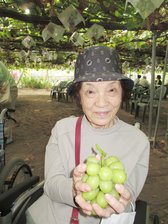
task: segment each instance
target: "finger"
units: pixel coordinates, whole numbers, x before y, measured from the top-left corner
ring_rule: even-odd
[[[77,192],[80,192],[78,191],[82,192],[86,192],[91,190],[91,187],[87,184],[80,181],[79,181],[75,183],[74,187]]]
[[[93,213],[91,211],[83,210],[82,208],[83,213],[89,216]]]
[[[115,209],[113,210],[117,213],[122,213],[125,209],[125,205],[118,200],[112,196],[108,194],[106,194],[105,197],[112,209]]]
[[[76,167],[75,168],[73,172],[73,176],[75,177],[79,177],[83,176],[86,170],[86,164],[80,164]]]
[[[78,195],[75,197],[75,200],[80,207],[85,213],[85,215],[87,211],[87,214],[91,214],[92,210],[92,207],[90,203],[84,200],[82,196],[80,195],[82,194]]]
[[[98,153],[96,156],[96,159],[100,161],[101,157]]]
[[[130,192],[125,187],[121,185],[117,185],[116,188],[119,192],[120,190],[120,200],[119,198],[120,203],[122,203],[124,205],[125,209],[126,209],[128,205],[129,205],[132,200],[132,196]]]
[[[126,189],[123,185],[119,184],[116,184],[115,187],[117,191],[118,191],[122,198],[123,198],[128,201],[132,200],[131,199],[131,194],[128,189]]]
[[[104,209],[99,206],[99,205],[95,203],[93,204],[92,205],[93,209],[96,214],[100,217],[104,217],[107,218],[111,216],[111,215],[115,213],[115,212],[109,205],[108,207]]]
[[[80,164],[76,167],[75,168],[73,171],[73,180],[74,184],[79,181],[81,181],[83,176],[85,175],[86,165],[84,164]]]

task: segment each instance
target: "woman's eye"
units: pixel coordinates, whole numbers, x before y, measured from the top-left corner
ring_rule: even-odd
[[[87,94],[91,94],[95,93],[91,90],[86,91],[89,93]]]
[[[113,95],[117,93],[117,90],[114,88],[110,88],[109,90],[109,94]]]
[[[94,95],[96,93],[92,90],[87,90],[86,95],[90,97]]]
[[[116,91],[114,90],[116,89],[112,88],[108,91],[111,92],[112,92],[112,93]]]

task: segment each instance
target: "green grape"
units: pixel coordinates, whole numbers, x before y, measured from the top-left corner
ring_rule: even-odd
[[[87,163],[87,167],[86,170],[87,174],[92,176],[97,175],[98,175],[101,167],[99,164],[95,163],[89,163],[91,162]]]
[[[105,161],[105,166],[108,166],[115,162],[118,162],[119,160],[117,157],[113,156],[109,156]]]
[[[114,169],[123,169],[124,171],[124,167],[122,163],[120,162],[122,161],[116,161],[118,162],[111,163],[109,166],[109,168],[113,170]]]
[[[97,189],[89,191],[90,192],[84,192],[82,193],[82,197],[87,201],[91,201],[95,198],[96,198],[97,195],[99,191],[98,187]]]
[[[113,173],[112,178],[113,183],[118,184],[124,184],[126,180],[127,176],[124,170],[122,169],[118,170],[118,169],[114,170],[111,172]]]
[[[89,156],[86,161],[86,164],[90,162],[93,163],[99,163],[100,161],[94,156]]]
[[[102,208],[106,208],[108,204],[105,198],[105,196],[103,192],[101,191],[100,190],[96,198],[96,200],[97,204]]]
[[[103,193],[107,193],[111,192],[113,188],[113,184],[112,181],[100,181],[100,189]]]
[[[101,180],[106,181],[112,180],[112,175],[113,177],[112,171],[109,167],[103,166],[105,167],[101,167],[99,174]]]
[[[99,176],[97,175],[93,176],[88,176],[87,180],[86,181],[86,182],[91,188],[93,190],[97,188],[98,188],[100,180],[99,181]]]
[[[86,182],[88,177],[90,177],[86,174],[85,174],[82,179],[82,182],[85,183]]]

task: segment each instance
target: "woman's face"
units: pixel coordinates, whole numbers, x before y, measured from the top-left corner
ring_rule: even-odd
[[[83,111],[85,114],[87,118],[93,127],[98,128],[106,128],[110,127],[114,124],[114,120],[117,113],[120,107],[122,99],[122,88],[120,82],[121,81],[103,81],[99,82],[83,82],[79,93],[80,93],[81,104]]]

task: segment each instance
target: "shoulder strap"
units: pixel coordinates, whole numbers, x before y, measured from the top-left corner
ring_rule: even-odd
[[[76,123],[75,136],[75,165],[77,166],[80,162],[80,148],[81,132],[81,124],[83,116],[80,116],[77,121]],[[73,208],[72,211],[71,224],[78,224],[78,210],[77,208]]]
[[[81,132],[81,124],[83,116],[82,116],[80,117],[79,117],[76,124],[75,137],[75,165],[77,166],[80,162],[80,146]]]

